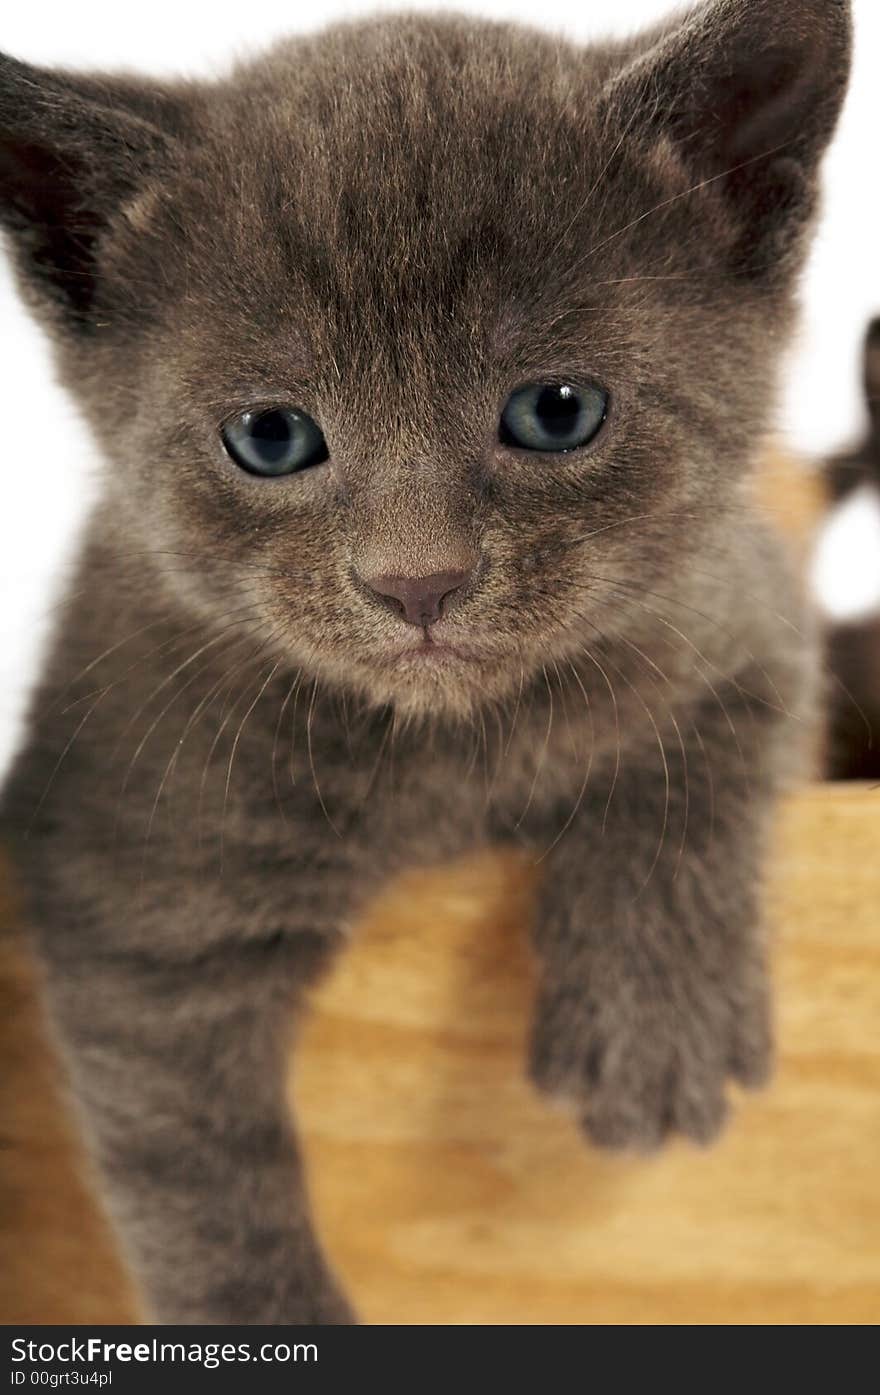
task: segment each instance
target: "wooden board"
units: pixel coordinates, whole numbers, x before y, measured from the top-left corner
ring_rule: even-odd
[[[587,1148],[571,1122],[535,1097],[522,1075],[523,1041],[533,986],[523,932],[531,882],[521,865],[490,859],[400,884],[379,904],[317,999],[293,1082],[306,1129],[314,1204],[328,1245],[366,1320],[375,1322],[624,1323],[869,1323],[880,1316],[880,790],[818,786],[790,802],[780,829],[772,892],[776,936],[781,1066],[769,1091],[743,1099],[723,1140],[706,1153],[679,1143],[652,1160],[607,1157]],[[3,1209],[0,1316],[5,1322],[122,1321],[133,1314],[130,1295],[75,1163],[41,1038],[26,967],[11,949],[4,954],[2,993],[11,1008],[2,1030],[4,1149],[0,1156]]]

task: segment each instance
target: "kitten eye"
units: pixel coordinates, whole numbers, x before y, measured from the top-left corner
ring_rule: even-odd
[[[246,411],[222,427],[222,439],[229,454],[240,467],[253,474],[271,477],[287,475],[320,463],[328,458],[326,441],[317,423],[303,411],[292,408]]]
[[[608,395],[598,386],[575,387],[568,385],[530,384],[514,392],[508,400],[501,415],[499,438],[502,443],[528,450],[548,452],[566,452],[585,446],[596,437],[606,418],[608,406]]]

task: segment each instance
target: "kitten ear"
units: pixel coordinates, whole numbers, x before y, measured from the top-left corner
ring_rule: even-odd
[[[644,125],[671,139],[694,184],[701,183],[723,199],[733,234],[732,260],[740,273],[759,273],[796,246],[797,236],[816,205],[818,164],[833,132],[847,87],[851,52],[850,0],[713,0],[700,6],[613,80],[607,94],[617,112],[617,123],[626,122],[636,104],[644,110]]]
[[[124,204],[135,197],[151,174],[167,159],[183,115],[171,94],[131,84],[36,69],[0,54],[0,226],[9,231],[25,284],[67,321],[86,326],[96,288],[101,238]]]

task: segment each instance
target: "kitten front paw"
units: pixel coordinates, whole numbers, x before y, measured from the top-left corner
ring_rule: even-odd
[[[727,1114],[726,1087],[730,1078],[753,1089],[766,1081],[772,1065],[772,1036],[766,991],[753,991],[746,1003],[709,985],[668,998],[621,983],[616,993],[595,997],[587,990],[567,984],[545,985],[540,995],[531,1044],[530,1075],[541,1090],[573,1109],[590,1139],[602,1147],[652,1152],[670,1133],[679,1133],[705,1146],[721,1131]]]

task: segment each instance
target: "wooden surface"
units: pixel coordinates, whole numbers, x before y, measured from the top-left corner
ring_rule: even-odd
[[[305,1126],[315,1208],[327,1243],[366,1320],[375,1322],[868,1323],[880,1312],[880,790],[823,786],[792,801],[781,824],[771,897],[776,933],[781,1068],[768,1092],[742,1099],[724,1139],[706,1153],[679,1143],[653,1159],[606,1157],[585,1146],[571,1121],[536,1098],[522,1077],[522,1052],[533,982],[523,931],[530,877],[518,864],[489,860],[400,884],[375,910],[317,999],[293,1083]],[[11,1009],[3,1026],[2,1234],[0,1316],[5,1322],[121,1321],[134,1314],[129,1293],[74,1164],[21,957],[5,951],[2,992]]]

